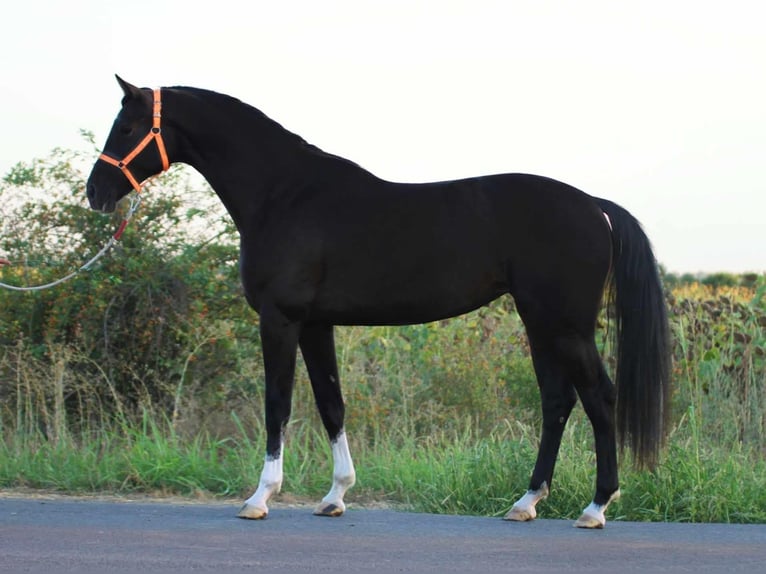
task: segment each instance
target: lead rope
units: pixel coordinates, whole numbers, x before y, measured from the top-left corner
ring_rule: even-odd
[[[105,255],[118,242],[125,230],[130,220],[140,205],[142,198],[141,193],[137,193],[130,197],[130,205],[124,217],[117,230],[110,238],[104,247],[89,260],[77,269],[69,274],[55,281],[41,285],[20,287],[0,282],[0,287],[14,291],[29,292],[44,290],[56,286],[69,280],[82,272],[91,270],[92,266]]]

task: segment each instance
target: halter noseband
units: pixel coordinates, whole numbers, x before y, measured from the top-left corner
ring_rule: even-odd
[[[118,160],[111,157],[103,153],[98,158],[120,169],[129,181],[135,190],[140,193],[141,189],[141,185],[135,178],[128,168],[128,164],[139,155],[152,140],[156,141],[158,150],[162,161],[163,171],[169,170],[169,162],[161,132],[160,122],[161,120],[161,90],[158,88],[153,90],[154,97],[153,102],[153,125],[150,131],[124,159]]]

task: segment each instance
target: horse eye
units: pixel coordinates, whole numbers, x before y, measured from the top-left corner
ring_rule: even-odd
[[[119,126],[120,132],[124,135],[131,135],[133,131],[133,127],[127,124]]]

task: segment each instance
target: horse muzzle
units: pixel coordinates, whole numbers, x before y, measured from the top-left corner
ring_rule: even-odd
[[[105,213],[111,213],[115,210],[117,202],[114,195],[108,196],[104,193],[99,191],[95,184],[91,183],[87,183],[87,195],[91,209]]]

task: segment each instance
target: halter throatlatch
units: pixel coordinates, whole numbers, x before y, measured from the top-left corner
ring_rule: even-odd
[[[119,168],[129,181],[137,193],[141,193],[141,185],[129,170],[128,166],[131,161],[142,152],[151,141],[155,139],[162,162],[164,172],[169,169],[169,162],[161,132],[161,90],[157,88],[153,90],[153,125],[150,131],[124,159],[118,160],[103,153],[97,158]]]

